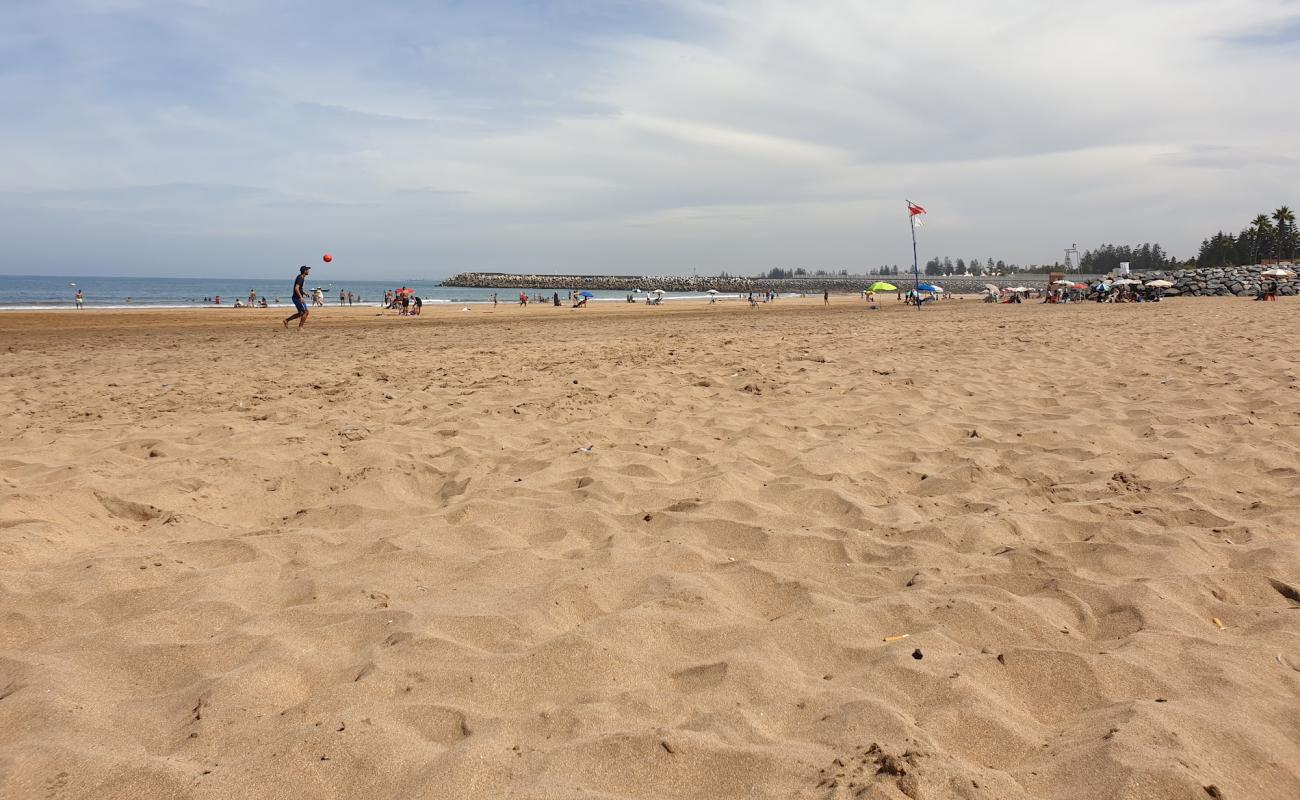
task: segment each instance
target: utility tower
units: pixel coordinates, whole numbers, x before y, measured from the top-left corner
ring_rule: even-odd
[[[1081,270],[1079,252],[1077,248],[1077,244],[1073,244],[1070,248],[1065,249],[1065,254],[1064,271],[1067,273],[1073,271],[1077,273]]]

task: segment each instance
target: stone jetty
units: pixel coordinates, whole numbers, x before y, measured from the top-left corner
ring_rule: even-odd
[[[442,286],[516,290],[523,289],[587,289],[631,292],[637,289],[644,291],[659,289],[669,292],[700,293],[712,288],[724,293],[740,293],[772,291],[783,293],[857,293],[877,281],[889,282],[906,290],[912,285],[912,276],[805,276],[781,279],[737,277],[578,275],[487,273],[465,272],[442,282]],[[982,293],[985,285],[1042,287],[1046,286],[1047,276],[1042,274],[1020,275],[998,277],[966,276],[921,276],[922,282],[933,282],[954,293]],[[1086,280],[1091,276],[1072,276]]]
[[[1159,279],[1168,281],[1174,284],[1173,288],[1164,290],[1166,295],[1199,296],[1254,296],[1258,291],[1262,281],[1277,280],[1280,295],[1294,296],[1300,293],[1300,281],[1294,276],[1287,278],[1261,278],[1261,272],[1279,267],[1295,272],[1295,266],[1288,264],[1275,265],[1252,265],[1217,268],[1203,268],[1133,273],[1130,277],[1146,282]],[[1107,277],[1119,277],[1117,272]]]

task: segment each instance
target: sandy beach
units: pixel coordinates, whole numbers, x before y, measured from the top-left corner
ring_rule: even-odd
[[[320,309],[302,334],[280,328],[285,309],[0,314],[0,798],[206,798],[977,799],[1300,798],[1300,439],[1300,304],[1209,298],[1140,305],[996,306],[956,299],[918,313],[888,298],[876,313],[852,297],[748,307],[742,303],[430,310],[415,320],[367,309]]]

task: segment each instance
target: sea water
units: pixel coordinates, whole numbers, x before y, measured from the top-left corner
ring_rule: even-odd
[[[55,310],[75,308],[75,294],[80,288],[87,309],[174,308],[218,307],[214,301],[220,297],[220,307],[231,307],[237,299],[246,304],[251,291],[273,306],[290,306],[294,274],[281,280],[212,278],[165,278],[69,276],[0,276],[0,310]],[[550,299],[557,289],[497,289],[442,287],[436,279],[389,281],[330,279],[308,276],[307,289],[322,288],[326,306],[339,305],[339,291],[354,293],[353,304],[379,306],[386,290],[409,287],[427,304],[478,304],[490,302],[495,292],[501,303],[517,303],[520,290],[531,297],[539,293]],[[593,301],[625,301],[629,293],[625,291],[592,290]],[[664,299],[706,299],[706,295],[695,293],[668,293]],[[568,305],[568,291],[559,289],[561,301]],[[644,302],[645,294],[632,294],[638,302]]]

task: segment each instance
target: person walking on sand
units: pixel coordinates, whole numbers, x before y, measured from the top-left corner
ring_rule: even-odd
[[[829,305],[829,294],[828,290],[824,289],[823,295],[824,305]]]
[[[491,297],[494,310],[495,310],[498,304],[498,293],[494,292]]]
[[[309,310],[304,282],[310,271],[310,266],[302,265],[293,285],[292,300],[297,312],[284,320],[283,325],[287,329],[290,322],[295,319],[299,320],[298,329],[300,330],[305,324],[309,314]]]

